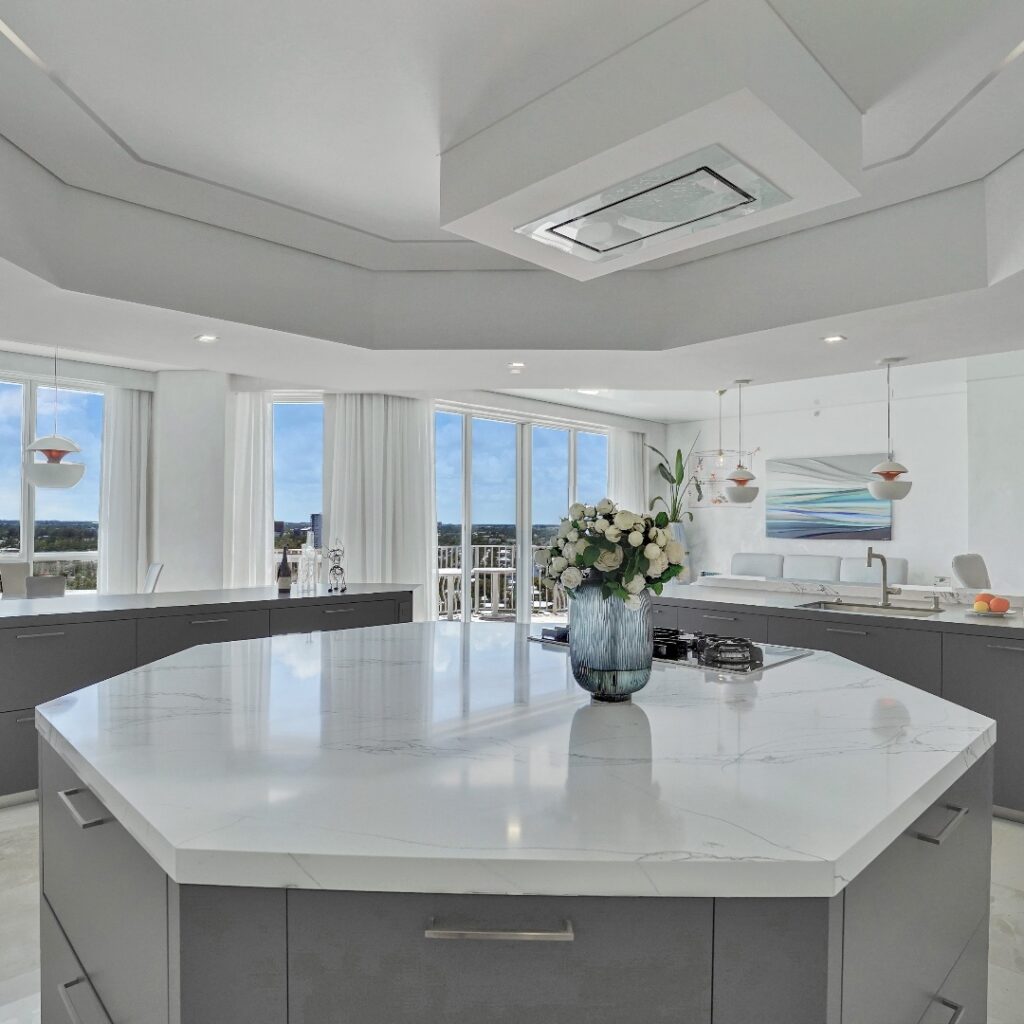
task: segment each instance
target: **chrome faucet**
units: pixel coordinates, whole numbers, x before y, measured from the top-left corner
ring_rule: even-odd
[[[871,567],[874,561],[881,562],[881,583],[879,607],[886,608],[892,606],[889,597],[890,591],[888,586],[887,563],[886,557],[879,553],[875,553],[870,545],[867,554],[867,567]]]

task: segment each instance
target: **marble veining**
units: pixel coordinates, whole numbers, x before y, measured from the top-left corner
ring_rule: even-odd
[[[565,650],[527,642],[523,626],[440,621],[200,646],[40,707],[38,728],[172,878],[184,883],[394,891],[628,895],[829,896],[839,891],[994,743],[996,726],[990,720],[830,654],[818,653],[752,677],[734,677],[660,664],[631,705],[593,706],[573,681]]]

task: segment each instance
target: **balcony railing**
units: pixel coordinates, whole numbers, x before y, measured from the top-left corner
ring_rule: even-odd
[[[514,544],[471,545],[470,598],[470,613],[475,618],[516,619],[516,603],[517,549]],[[462,550],[460,545],[439,545],[437,549],[438,584],[438,616],[447,619],[461,619],[463,605]],[[531,615],[542,617],[565,617],[567,610],[567,599],[562,591],[545,587],[541,581],[541,573],[531,558],[530,575]],[[299,549],[288,549],[288,558],[295,580],[298,575]],[[275,566],[281,559],[281,549],[275,551]],[[534,546],[533,554],[540,550],[540,546]]]

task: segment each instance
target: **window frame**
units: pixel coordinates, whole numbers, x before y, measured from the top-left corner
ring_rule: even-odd
[[[38,393],[40,388],[53,388],[54,377],[41,374],[26,374],[0,369],[0,382],[23,386],[22,399],[20,494],[20,520],[19,549],[16,555],[0,554],[0,563],[7,561],[27,562],[31,565],[48,562],[94,562],[99,563],[99,534],[103,515],[102,498],[97,513],[97,543],[95,549],[84,551],[49,551],[37,553],[35,549],[36,509],[35,489],[28,481],[27,466],[33,457],[27,447],[36,436],[34,432],[39,410]],[[58,376],[57,385],[60,390],[83,392],[102,396],[104,403],[104,419],[108,387],[103,384]],[[102,496],[102,448],[105,441],[101,424],[100,477],[100,492]]]
[[[569,430],[569,504],[578,500],[577,454],[577,438],[580,433],[601,435],[609,439],[608,458],[610,471],[610,427],[568,417],[556,417],[492,408],[485,405],[438,399],[433,403],[433,412],[462,414],[462,585],[464,594],[470,594],[472,568],[470,554],[472,534],[472,422],[474,417],[515,424],[517,457],[516,476],[516,559],[519,566],[532,566],[533,556],[532,533],[532,427],[537,426]],[[518,572],[516,576],[516,623],[530,624],[532,616],[532,579],[530,573]],[[462,601],[462,622],[471,622],[472,612],[468,601]]]
[[[313,390],[296,390],[278,389],[269,392],[270,417],[271,425],[271,442],[272,450],[276,443],[276,427],[274,406],[278,404],[305,405],[324,405],[325,392]],[[277,493],[276,478],[276,464],[275,462],[274,477],[271,482],[273,490],[270,529],[273,543]],[[280,558],[281,550],[275,546],[272,553],[275,561]],[[321,441],[322,446],[326,448],[326,435],[322,430]],[[321,492],[323,483],[321,479]],[[295,568],[293,564],[293,573]]]

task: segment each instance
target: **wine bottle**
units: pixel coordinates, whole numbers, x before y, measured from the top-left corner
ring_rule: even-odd
[[[277,570],[277,584],[279,593],[285,593],[290,592],[292,583],[292,574],[288,557],[287,547],[282,552],[282,558]]]

